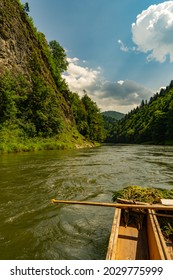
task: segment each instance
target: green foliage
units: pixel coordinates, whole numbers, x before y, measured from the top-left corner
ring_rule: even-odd
[[[48,139],[54,139],[65,133],[68,137],[74,129],[76,131],[67,142],[74,147],[75,145],[82,146],[82,143],[78,144],[77,141],[82,141],[87,143],[87,139],[94,141],[101,141],[104,137],[103,121],[97,105],[88,97],[81,99],[77,94],[71,93],[66,83],[62,77],[62,72],[67,70],[68,63],[65,51],[58,42],[54,40],[48,43],[43,33],[37,31],[34,25],[32,18],[28,16],[29,8],[28,2],[23,6],[19,0],[13,0],[9,1],[3,0],[0,6],[0,18],[1,36],[5,39],[10,39],[13,33],[12,41],[14,41],[14,50],[15,54],[13,63],[9,63],[9,70],[4,69],[8,69],[8,65],[3,66],[0,73],[0,151],[14,151],[27,150],[27,147],[35,147],[35,141],[44,143],[40,146],[52,147],[63,146],[60,139],[56,140],[52,144],[48,144]],[[55,145],[54,143],[60,141],[60,145]],[[18,57],[23,57],[21,63]],[[1,13],[3,17],[3,23],[1,20]]]
[[[134,202],[138,201],[152,204],[153,203],[160,203],[160,199],[164,198],[167,199],[173,199],[173,189],[168,190],[166,189],[158,188],[154,188],[135,186],[129,186],[125,188],[114,192],[112,197],[113,201],[116,201],[118,197],[119,198],[130,200],[134,201]],[[162,231],[164,236],[167,239],[171,239],[173,242],[173,220],[172,218],[164,217],[159,217],[158,215],[158,220]],[[164,214],[166,213],[169,215],[173,214],[173,212],[171,211],[166,211],[165,209]],[[164,212],[160,210],[159,213],[160,213]]]
[[[72,108],[76,123],[78,129],[80,133],[88,139],[95,141],[101,142],[103,141],[105,137],[105,133],[103,119],[99,109],[98,108],[96,103],[92,101],[88,95],[86,94],[80,99],[78,95],[74,93],[71,96]]]
[[[159,223],[161,227],[164,237],[169,241],[170,240],[172,240],[173,243],[173,222],[172,218],[171,220],[168,218],[162,218],[158,217]]]
[[[122,119],[125,115],[125,114],[119,112],[113,111],[104,111],[106,112],[102,112],[102,115],[109,118],[109,117],[114,119],[118,120]]]
[[[104,123],[104,128],[106,132],[106,136],[104,140],[104,142],[109,143],[113,143],[117,142],[118,125],[118,122],[115,118],[102,114]]]
[[[25,108],[26,115],[26,119],[34,124],[36,131],[37,135],[43,136],[46,137],[51,136],[57,134],[61,131],[62,125],[62,123],[58,101],[54,92],[50,86],[46,85],[42,79],[40,77],[33,75],[32,80],[32,91],[28,96],[27,101],[26,99],[25,104],[27,104],[27,111]],[[24,112],[22,112],[22,117],[24,113]]]
[[[27,13],[31,12],[30,11],[29,5],[27,1],[24,5],[24,11]]]
[[[96,141],[101,142],[103,141],[105,137],[105,133],[103,119],[99,109],[96,103],[91,100],[87,94],[85,94],[82,98],[81,100],[84,106],[87,113],[87,120],[88,126],[89,128],[87,137],[92,140]]]
[[[8,121],[18,124],[18,127],[22,129],[26,133],[27,137],[34,137],[39,135],[46,137],[51,136],[57,134],[61,131],[62,126],[62,122],[57,98],[53,90],[38,76],[33,75],[32,79],[32,83],[28,83],[24,77],[20,75],[14,77],[8,73],[4,73],[6,74],[0,76],[0,123],[2,127]]]
[[[117,138],[117,142],[134,143],[143,143],[147,142],[149,143],[160,144],[171,143],[173,140],[173,83],[171,82],[169,86],[165,90],[163,89],[158,93],[151,97],[149,103],[142,101],[141,106],[134,109],[121,120],[118,123]]]
[[[61,73],[67,70],[68,63],[67,61],[66,54],[64,50],[61,46],[56,40],[53,40],[49,42],[49,45],[50,49],[53,59],[56,69],[56,71],[60,71]]]
[[[31,75],[31,81],[29,81],[21,74],[15,76],[9,72],[6,72],[0,76],[0,151],[17,151],[35,149],[40,146],[35,144],[35,139],[40,139],[39,141],[42,143],[41,138],[48,139],[61,134],[65,126],[59,104],[59,100],[54,90],[48,85],[44,81],[38,74],[36,70],[37,75]],[[102,118],[96,104],[87,96],[84,96],[81,100],[76,93],[71,93],[71,107],[76,123],[77,129],[86,139],[94,141],[102,141],[104,133]],[[63,147],[63,145],[55,144],[58,141],[53,141],[54,144],[48,144],[51,141],[41,144],[41,148]],[[80,136],[75,136],[76,140],[80,140]]]
[[[85,136],[88,132],[89,127],[88,129],[87,118],[87,113],[85,109],[84,105],[79,97],[80,96],[76,93],[71,93],[71,106],[73,114],[73,116],[74,116],[78,131],[83,135]]]
[[[16,117],[17,109],[16,111],[15,100],[14,81],[10,79],[10,77],[8,74],[1,77],[0,78],[0,123],[2,123],[10,119],[15,119]]]
[[[118,197],[121,198],[135,201],[139,201],[149,203],[159,203],[161,198],[173,199],[173,189],[169,190],[164,189],[160,188],[143,187],[137,186],[130,186],[126,187],[121,190],[115,191],[112,198],[113,198],[113,201],[116,201]]]

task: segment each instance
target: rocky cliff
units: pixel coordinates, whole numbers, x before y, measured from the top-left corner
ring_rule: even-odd
[[[90,141],[102,141],[104,134],[103,121],[99,110],[96,104],[86,95],[81,100],[77,94],[71,92],[62,77],[62,74],[66,69],[68,63],[64,49],[54,40],[48,43],[43,33],[37,31],[31,18],[27,13],[26,6],[22,5],[19,0],[0,0],[0,151],[17,151],[41,149],[51,149],[69,147],[81,147],[93,145]]]
[[[1,0],[0,5],[0,67],[1,73],[5,69],[16,71],[21,73],[28,74],[28,70],[29,64],[28,66],[29,58],[33,51],[33,46],[34,44],[38,45],[36,38],[33,35],[33,33],[26,19],[25,12],[21,8],[20,4],[15,0],[8,1],[6,0]]]
[[[46,53],[45,47],[47,43],[45,38],[43,34],[37,31],[33,24],[31,19],[24,10],[23,5],[17,0],[1,0],[0,3],[0,71],[1,75],[6,69],[15,75],[19,73],[31,80],[31,77],[33,74],[41,76],[48,85],[54,90],[59,101],[59,104],[65,117],[66,121],[73,122],[73,117],[70,108],[70,104],[67,92],[67,90],[65,89],[60,90],[54,77],[52,71],[48,57]]]
[[[69,91],[68,87],[61,76],[62,71],[57,69],[55,60],[51,52],[50,46],[43,33],[37,31],[32,20],[29,16],[19,0],[0,0],[0,152],[7,151],[17,151],[41,149],[51,149],[71,146],[72,147],[85,144],[83,138],[77,129],[72,109],[71,98],[72,93]]]

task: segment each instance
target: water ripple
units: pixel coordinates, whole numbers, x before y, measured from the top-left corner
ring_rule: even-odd
[[[131,185],[137,185],[151,187],[162,187],[170,189],[173,185],[173,147],[159,146],[133,145],[111,145],[92,149],[69,151],[49,151],[30,153],[2,155],[0,159],[0,217],[1,221],[0,236],[0,259],[104,259],[105,257],[114,210],[115,209],[102,207],[90,207],[75,205],[68,206],[63,204],[59,205],[54,205],[50,203],[52,198],[111,202],[113,191]]]

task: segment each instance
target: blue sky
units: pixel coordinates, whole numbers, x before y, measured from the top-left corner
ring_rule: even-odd
[[[126,113],[141,103],[142,99],[149,99],[155,92],[168,85],[173,78],[173,1],[130,0],[44,0],[28,0],[30,11],[29,15],[33,18],[36,28],[45,34],[48,41],[53,40],[57,40],[66,51],[69,63],[68,71],[62,75],[66,80],[71,90],[77,92],[81,95],[85,89],[88,94],[97,104],[101,111],[108,110],[114,110]],[[23,3],[27,2],[22,0]]]

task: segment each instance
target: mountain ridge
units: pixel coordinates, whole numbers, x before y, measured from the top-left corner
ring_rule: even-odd
[[[102,112],[102,115],[108,117],[115,118],[113,119],[119,120],[125,116],[125,114],[123,113],[111,110],[106,111]]]

